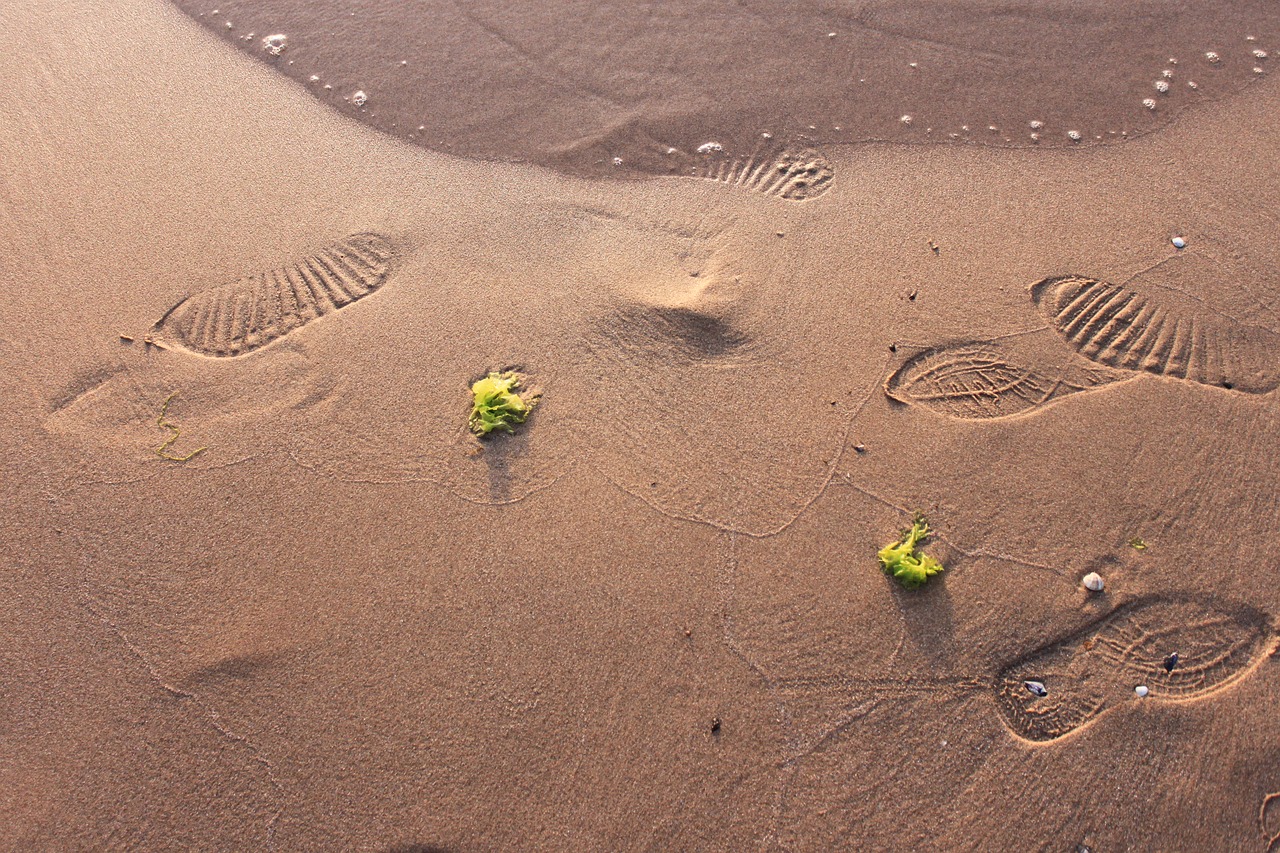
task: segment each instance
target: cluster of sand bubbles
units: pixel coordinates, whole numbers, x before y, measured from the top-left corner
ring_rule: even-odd
[[[1169,57],[1165,66],[1150,84],[1156,95],[1140,99],[1140,107],[1149,112],[1160,110],[1165,98],[1177,97],[1180,70],[1178,57]],[[1268,51],[1257,46],[1257,36],[1248,35],[1243,38],[1246,49],[1233,51],[1230,56],[1251,62],[1250,73],[1258,77],[1266,72],[1264,65],[1269,56]],[[1219,73],[1228,65],[1223,53],[1217,50],[1206,50],[1196,59],[1194,67],[1210,73]],[[914,113],[903,113],[898,120],[903,127],[913,128],[927,136],[933,136],[935,131],[944,132],[941,128],[926,125],[922,127]],[[948,141],[973,141],[981,138],[973,125],[966,124],[954,131],[944,131]],[[1031,119],[1027,124],[1028,130],[1026,139],[1033,143],[1039,143],[1044,139],[1047,123],[1041,119]],[[1144,128],[1107,130],[1091,135],[1094,140],[1123,139]],[[997,124],[989,124],[984,127],[987,133],[996,137],[999,142],[1014,144],[1018,141],[1013,133],[1007,133]],[[1083,142],[1090,134],[1074,127],[1062,127],[1059,132],[1073,143]],[[1183,87],[1190,92],[1202,92],[1201,85],[1194,77],[1194,71],[1186,71]],[[907,65],[914,71],[921,69],[919,63],[913,61]]]

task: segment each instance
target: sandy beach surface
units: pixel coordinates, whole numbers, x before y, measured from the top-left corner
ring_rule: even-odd
[[[1280,262],[1279,5],[1258,3],[807,3],[523,4],[230,2],[17,0],[0,5],[0,155],[0,396],[0,848],[14,850],[859,850],[1280,851]],[[539,402],[515,435],[477,439],[467,428],[473,381],[514,369]],[[920,513],[933,531],[923,548],[946,568],[917,590],[887,578],[876,557]]]

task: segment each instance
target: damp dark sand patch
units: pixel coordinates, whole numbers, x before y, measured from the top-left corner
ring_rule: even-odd
[[[1114,141],[1153,130],[1191,106],[1228,95],[1264,75],[1280,40],[1280,6],[1268,0],[1118,3],[1055,0],[861,3],[679,0],[654,6],[565,0],[554,3],[432,0],[364,7],[328,0],[174,0],[177,6],[213,32],[300,83],[307,91],[347,115],[423,146],[469,157],[534,162],[578,174],[706,174],[709,142],[732,158],[748,158],[764,138],[825,145],[874,140],[1058,146]]]

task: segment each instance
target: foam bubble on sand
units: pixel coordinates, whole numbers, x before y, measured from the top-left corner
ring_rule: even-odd
[[[272,56],[280,56],[287,46],[287,37],[283,34],[273,34],[264,37],[262,41],[264,50]]]

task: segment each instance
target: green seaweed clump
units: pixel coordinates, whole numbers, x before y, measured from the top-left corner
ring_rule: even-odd
[[[893,576],[906,588],[911,589],[916,588],[926,583],[929,577],[943,571],[944,568],[940,562],[927,554],[917,553],[916,548],[929,534],[929,528],[922,515],[917,514],[910,530],[904,530],[900,541],[887,545],[878,552],[878,558],[885,572]]]
[[[513,372],[492,372],[471,386],[474,401],[469,420],[470,429],[479,436],[485,436],[496,430],[514,433],[516,426],[524,423],[537,400],[534,395],[526,399],[514,392],[520,386],[520,378]]]

